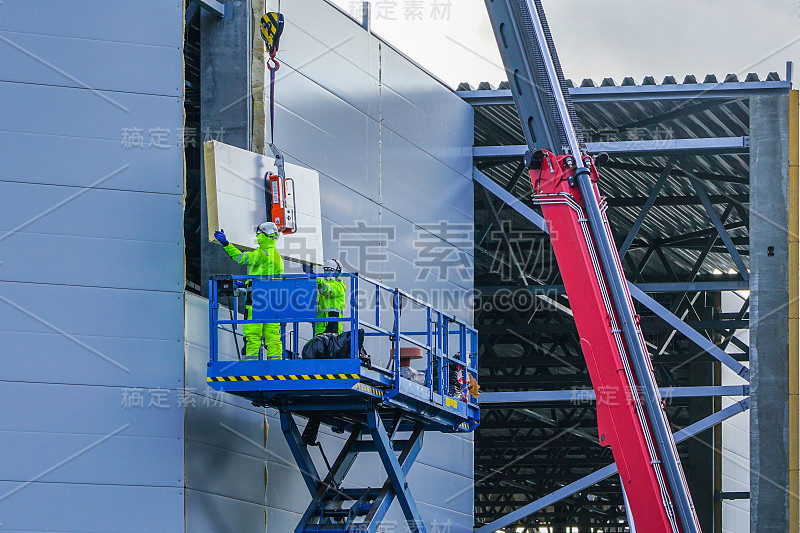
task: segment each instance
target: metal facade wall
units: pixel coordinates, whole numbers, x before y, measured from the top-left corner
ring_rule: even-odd
[[[186,294],[186,384],[188,397],[185,412],[186,476],[186,530],[192,532],[239,531],[262,532],[266,514],[267,532],[282,533],[293,530],[311,499],[280,429],[276,410],[255,408],[248,402],[230,395],[213,391],[205,385],[208,350],[207,300],[192,294]],[[471,532],[473,498],[472,439],[464,436],[427,433],[421,453],[409,474],[410,487],[419,505],[423,518],[433,531]],[[375,454],[360,456],[346,479],[345,486],[380,486],[383,482],[382,469]],[[329,458],[334,457],[343,444],[346,436],[332,433],[329,428],[322,427],[319,438]],[[384,523],[387,530],[404,531],[402,514],[395,502]],[[220,358],[235,360],[236,352],[230,335],[220,335]],[[317,450],[311,452],[319,468],[325,465]]]
[[[265,520],[266,454],[265,447],[264,409],[255,408],[248,402],[231,395],[217,393],[206,385],[206,365],[209,357],[208,302],[205,298],[186,293],[186,393],[194,400],[186,404],[185,416],[186,472],[186,531],[195,532],[237,531],[246,532],[263,532]],[[236,351],[231,335],[220,335],[220,359],[236,359]],[[282,439],[279,426],[272,440]]]
[[[471,153],[473,124],[471,108],[435,79],[323,0],[303,0],[281,5],[288,22],[281,41],[281,67],[277,77],[275,142],[292,160],[320,171],[325,254],[342,259],[347,267],[410,290],[424,291],[432,302],[448,290],[447,297],[459,298],[472,290],[473,268]],[[460,316],[471,319],[471,306],[451,306]],[[432,260],[434,254],[444,261]]]
[[[472,109],[450,90],[323,0],[282,2],[287,24],[282,38],[276,94],[276,143],[287,155],[287,160],[320,172],[325,255],[341,258],[348,268],[410,291],[422,291],[430,301],[447,293],[452,311],[471,321],[472,309],[468,298],[473,286],[473,188],[471,179]],[[223,404],[209,400],[200,410],[187,409],[187,527],[190,531],[259,530],[266,509],[267,531],[277,533],[292,531],[310,499],[272,410],[266,412],[268,439],[264,450],[264,414],[243,402],[223,397]],[[472,531],[473,473],[471,438],[428,433],[421,454],[409,475],[411,489],[428,524],[452,532]],[[207,353],[207,319],[203,311],[207,301],[187,294],[187,387],[197,387],[199,401],[213,394],[204,382]],[[348,476],[348,482],[377,486],[383,482],[377,457],[360,457]],[[334,456],[344,439],[324,428],[319,435],[328,457]],[[403,532],[402,515],[395,502],[385,525]],[[264,492],[264,472],[257,464],[266,459],[268,481]],[[221,352],[234,356],[233,346],[222,346]],[[383,346],[370,352],[380,360]],[[438,263],[430,255],[447,260]]]
[[[122,0],[88,0],[77,4],[52,1],[5,0],[0,6],[0,238],[0,389],[6,404],[0,424],[4,449],[0,463],[0,519],[5,531],[178,531],[183,529],[183,413],[176,403],[183,384],[183,154],[175,139],[182,125],[182,1],[140,0],[135,10]]]
[[[340,258],[348,268],[410,291],[419,291],[427,300],[471,321],[473,312],[468,296],[473,287],[473,197],[472,172],[473,116],[471,107],[423,70],[323,0],[306,0],[281,3],[287,22],[281,42],[281,66],[276,80],[275,142],[293,162],[312,167],[320,173],[325,255]],[[429,526],[450,524],[450,531],[472,531],[473,473],[471,438],[427,433],[422,453],[409,475],[410,487]],[[267,494],[269,532],[288,531],[295,524],[309,499],[275,419],[269,418],[271,433],[268,446],[269,479]],[[354,466],[352,477],[374,487],[382,481],[376,456]],[[402,515],[396,502],[386,520],[403,532]],[[336,449],[343,436],[328,434],[322,444]],[[374,358],[381,359],[385,346],[371,350]]]

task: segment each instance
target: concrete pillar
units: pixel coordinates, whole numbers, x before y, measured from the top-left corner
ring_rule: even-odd
[[[754,97],[750,99],[750,267],[751,271],[750,336],[751,396],[750,420],[751,434],[751,531],[761,533],[784,533],[790,531],[788,486],[789,480],[789,342],[788,336],[789,268],[788,240],[789,184],[789,99],[788,95]]]
[[[251,149],[252,127],[251,68],[252,48],[252,16],[250,0],[229,0],[230,17],[220,18],[209,12],[201,11],[201,140],[215,139],[245,149]],[[245,274],[246,270],[232,262],[220,245],[207,239],[208,232],[205,181],[204,175],[201,181],[201,293],[206,296],[209,276],[216,274]]]

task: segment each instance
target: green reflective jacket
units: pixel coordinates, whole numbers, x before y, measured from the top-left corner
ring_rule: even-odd
[[[248,275],[269,275],[282,274],[284,271],[284,263],[277,249],[275,240],[259,233],[258,237],[259,247],[251,252],[242,252],[231,243],[224,246],[224,249],[232,259],[241,265],[247,265],[248,269]]]
[[[345,307],[345,302],[346,286],[344,282],[340,280],[328,278],[317,278],[318,292],[318,300],[317,309],[318,313],[326,313],[330,311],[337,311],[342,317]]]

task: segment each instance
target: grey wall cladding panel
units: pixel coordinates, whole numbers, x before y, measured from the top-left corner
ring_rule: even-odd
[[[422,226],[416,225],[388,210],[383,210],[382,215],[382,225],[387,228],[395,228],[397,238],[388,244],[390,253],[413,263],[413,267],[391,264],[392,269],[399,272],[402,268],[415,270],[415,279],[440,279],[457,285],[466,290],[472,289],[472,267],[474,260],[472,256],[471,241],[473,233],[473,226],[464,222],[456,222],[418,219]],[[400,286],[406,290],[412,290],[414,286]]]
[[[178,98],[103,91],[0,82],[0,101],[16,103],[0,107],[0,130],[114,140],[122,142],[126,131],[136,128],[140,129],[147,143],[151,142],[150,130],[168,129],[165,145],[176,145],[178,129],[183,122],[183,101]]]
[[[201,382],[205,383],[206,365],[208,361],[209,337],[209,316],[208,299],[186,292],[185,297],[185,305],[186,323],[185,338],[186,342],[200,349],[203,353],[196,352],[197,357],[193,353],[191,357],[187,355],[187,367],[202,366],[203,378]],[[221,334],[218,339],[220,354],[236,357],[236,352],[231,334],[225,335]],[[220,308],[220,314],[228,315],[229,311],[226,307]]]
[[[5,65],[0,77],[5,81],[72,87],[95,90],[119,91],[180,97],[183,89],[182,84],[183,57],[181,47],[165,47],[113,42],[106,42],[100,47],[96,41],[83,38],[59,37],[38,34],[16,33],[0,31],[0,64]]]
[[[0,242],[0,255],[3,259],[0,280],[36,283],[46,279],[48,283],[132,289],[142,289],[162,291],[178,291],[183,289],[183,243],[157,243],[145,241],[130,241],[16,232]],[[57,270],[52,269],[52,262],[55,257],[59,257]],[[13,252],[21,249],[28,250],[24,255]],[[90,270],[86,268],[87,263],[94,267]]]
[[[263,504],[266,490],[265,467],[264,460],[228,450],[186,439],[186,485],[188,489],[194,489],[256,504]]]
[[[187,405],[185,412],[185,434],[187,439],[241,454],[263,459],[265,455],[264,447],[264,414],[222,402],[204,402],[204,398],[196,397],[192,405]],[[270,438],[283,438],[278,428]]]
[[[390,131],[384,129],[381,136],[382,174],[381,181],[383,202],[386,207],[410,220],[429,223],[444,220],[454,223],[471,223],[474,209],[472,181],[459,174],[430,155],[416,148],[406,140]]]
[[[347,145],[346,152],[348,156],[362,158],[367,154],[368,129],[371,125],[377,130],[377,124],[362,112],[311,79],[287,66],[279,70],[276,86],[280,92],[276,93],[280,106],[308,121],[308,127],[320,129]],[[281,126],[276,119],[276,134],[281,132]],[[321,169],[328,173],[333,169]],[[305,151],[315,151],[307,150],[308,145],[304,144]],[[353,160],[354,164],[359,160]]]
[[[236,396],[213,390],[206,382],[207,372],[208,350],[191,344],[186,344],[186,357],[187,361],[185,378],[187,391],[197,395],[196,403],[204,407],[217,408],[233,408],[242,409],[257,413],[263,412],[260,408],[255,408],[250,401]],[[233,361],[233,357],[225,359]]]
[[[47,16],[32,16],[32,4],[27,0],[3,0],[0,30],[58,36],[75,37],[98,40],[176,47],[182,48],[183,37],[180,31],[183,19],[183,2],[179,0],[137,0],[135,9],[131,9],[128,0],[81,0],[79,7],[59,0],[37,0],[35,7],[37,15],[47,14]],[[176,78],[182,78],[182,71],[174,74]],[[124,21],[119,18],[124,14]]]
[[[0,282],[0,330],[43,333],[66,332],[71,335],[117,336],[134,338],[180,340],[183,334],[183,294],[148,291]]]
[[[6,381],[32,381],[49,383],[94,384],[111,386],[157,388],[174,388],[183,386],[183,343],[179,340],[159,340],[115,337],[109,336],[66,336],[55,332],[45,333],[26,333],[5,331],[0,334],[3,347],[3,355],[0,359],[0,373]],[[110,358],[126,369],[127,371],[109,363],[103,356]]]
[[[415,498],[419,502],[448,508],[464,514],[470,514],[473,508],[472,477],[461,476],[424,464],[414,464],[407,477],[410,488]],[[431,484],[432,479],[437,481]]]
[[[367,44],[364,31],[354,23],[354,30],[346,30],[328,43],[323,43],[295,26],[290,15],[286,15],[289,21],[281,41],[281,62],[293,69],[299,69],[307,77],[340,99],[376,121],[379,115],[379,83],[377,77],[377,67],[366,69],[367,62],[377,65],[378,55],[378,46],[371,42]],[[276,77],[278,90],[276,97],[280,102],[285,95],[284,84],[281,83],[280,70]],[[347,54],[347,49],[355,51],[357,45],[363,57],[355,63],[352,56]],[[302,17],[306,19],[316,19],[321,24],[328,26],[327,21],[313,17]]]
[[[380,211],[379,204],[372,199],[364,196],[361,190],[352,188],[351,184],[344,184],[325,174],[320,174],[321,213],[323,220],[323,224],[328,223],[333,227],[340,227],[369,239],[367,228],[379,227],[380,221]],[[323,229],[324,245],[326,249],[334,235],[333,231]]]
[[[193,406],[186,411],[187,436],[217,446],[219,442],[203,437],[207,432],[218,432],[217,436],[228,439],[227,435],[221,431],[217,424],[223,422],[240,431],[241,427],[237,421],[243,417],[250,418],[251,422],[262,424],[263,409],[254,407],[251,402],[236,396],[215,391],[207,383],[207,364],[209,360],[208,299],[186,292],[185,299],[186,327],[185,360],[185,372],[186,390],[194,396]],[[219,339],[221,360],[236,360],[236,351],[231,333],[221,332]],[[221,316],[227,316],[227,309],[220,309]]]
[[[280,5],[289,22],[304,32],[302,41],[313,40],[323,44],[327,48],[332,48],[338,43],[346,41],[334,49],[350,62],[362,70],[375,74],[373,70],[378,66],[374,63],[375,58],[369,54],[368,46],[375,41],[353,18],[343,15],[340,11],[325,0],[296,0],[285,5]],[[268,7],[277,8],[279,3],[277,0],[268,0]],[[316,16],[307,16],[312,12]],[[292,32],[286,31],[287,35]]]
[[[386,247],[371,239],[367,239],[347,229],[353,226],[344,227],[332,224],[323,218],[322,228],[326,236],[333,235],[324,241],[325,255],[329,258],[335,258],[341,261],[346,271],[351,272],[357,272],[367,277],[378,278],[386,267],[382,250]],[[376,232],[380,230],[381,226],[366,226],[372,228],[380,228]],[[356,224],[363,221],[357,220]]]
[[[424,445],[415,463],[425,464],[439,469],[472,479],[474,474],[473,461],[473,444],[471,440],[459,434],[447,434],[435,432],[428,432],[424,438]],[[467,437],[472,435],[467,433]]]
[[[441,280],[436,273],[426,269],[421,269],[403,258],[390,254],[390,261],[394,269],[390,272],[384,273],[388,283],[401,287],[415,297],[448,314],[453,314],[470,324],[472,315],[472,297],[471,292],[450,282]],[[422,316],[423,310],[415,308],[404,309],[404,319],[408,320],[415,316],[414,320],[418,320]],[[454,341],[455,337],[450,340]]]
[[[34,283],[0,282],[0,314],[4,369],[2,391],[7,401],[1,424],[13,463],[0,468],[9,477],[28,479],[58,464],[56,469],[0,502],[0,519],[5,530],[48,531],[183,531],[183,409],[176,390],[183,382],[183,285],[182,229],[183,152],[176,139],[183,122],[182,0],[138,0],[134,7],[121,0],[86,0],[79,2],[5,0],[0,8],[0,63],[7,67],[0,75],[0,122],[0,158],[6,161],[0,179],[0,233],[27,225],[0,243],[6,268],[2,278]],[[90,288],[98,284],[147,290]],[[111,189],[155,192],[164,194],[122,193]],[[18,484],[3,483],[0,494]]]
[[[33,483],[0,502],[0,510],[4,531],[71,532],[97,533],[138,532],[175,532],[184,530],[183,510],[184,502],[183,489],[171,488],[107,485],[46,483]],[[0,482],[0,493],[4,494],[18,487],[18,483]]]
[[[6,414],[0,419],[0,430],[10,431],[66,433],[95,435],[104,437],[118,431],[120,435],[142,437],[165,437],[178,439],[183,437],[183,410],[177,403],[176,391],[168,391],[166,395],[167,409],[147,405],[152,394],[147,390],[141,391],[145,402],[143,407],[129,407],[124,404],[126,396],[134,391],[116,387],[5,382],[3,382],[0,388],[5,399]]]
[[[185,296],[186,328],[186,387],[199,393],[206,391],[214,395],[223,395],[212,390],[206,382],[207,372],[207,364],[209,360],[208,300],[187,292]],[[220,331],[218,338],[220,360],[237,360],[238,356],[232,332]],[[220,316],[230,316],[229,311],[226,306],[220,306]],[[232,395],[225,395],[225,401],[237,398]],[[239,319],[243,318],[243,314],[238,314]],[[246,405],[251,405],[248,401]]]
[[[294,531],[294,530],[303,514],[290,512],[285,510],[271,507],[267,507],[267,533],[284,533]]]
[[[379,108],[378,96],[379,60],[379,43],[357,23],[326,3],[315,0],[301,0],[280,6],[288,21],[281,43],[281,59],[292,67],[301,69],[305,75],[374,119],[378,120]],[[312,11],[318,16],[306,16]]]
[[[268,507],[268,518],[271,509],[278,509],[295,513],[299,516],[303,514],[311,500],[310,494],[293,459],[290,463],[267,461],[267,479],[268,477],[266,500]],[[292,531],[297,524],[295,521],[291,529],[285,531]],[[279,438],[273,433],[272,438]],[[278,437],[283,440],[283,434]]]
[[[186,520],[185,531],[193,533],[248,532],[259,532],[264,530],[265,516],[265,506],[194,490],[186,489]],[[290,531],[293,529],[278,529],[282,532]]]
[[[168,223],[164,220],[180,221],[184,215],[180,197],[173,195],[152,194],[70,187],[58,187],[34,184],[0,182],[0,197],[4,199],[0,213],[0,233],[17,230],[34,233],[77,236],[147,242],[183,244],[183,226]]]
[[[264,506],[266,484],[265,474],[264,423],[264,411],[235,396],[213,391],[206,383],[206,364],[208,360],[208,300],[192,294],[186,294],[186,367],[187,393],[191,399],[184,412],[186,441],[185,456],[186,483],[188,488],[186,507],[187,531],[263,531],[265,511]],[[223,352],[235,352],[231,336],[223,333],[220,338]]]
[[[426,97],[432,97],[429,86],[425,92],[410,95],[414,100],[408,100],[384,84],[381,91],[381,113],[383,125],[463,176],[469,176],[472,168],[472,153],[471,140],[473,128],[473,112],[471,106],[464,104],[463,100],[448,92],[438,98],[440,105],[431,109],[424,109],[417,106],[416,101],[425,101]],[[464,143],[463,132],[470,132],[470,143]]]
[[[177,438],[129,437],[122,432],[104,440],[95,435],[14,432],[2,431],[0,435],[4,444],[5,453],[0,456],[0,476],[3,480],[24,482],[34,479],[41,482],[139,485],[183,487],[183,441]],[[58,468],[52,469],[57,464],[61,464]]]
[[[170,142],[168,149],[154,148],[127,148],[123,145],[121,136],[112,140],[94,139],[49,135],[0,132],[0,159],[4,162],[0,179],[17,182],[63,185],[82,187],[178,194],[182,194],[183,184],[183,160],[182,151],[177,142]],[[36,153],[46,145],[47,157],[28,158],[16,156],[20,154]]]
[[[392,91],[388,96],[398,95],[404,102],[395,102],[401,106],[393,115],[394,124],[406,124],[395,130],[413,140],[415,133],[414,122],[400,122],[403,115],[413,117],[418,116],[429,125],[431,130],[442,132],[442,136],[448,138],[448,143],[442,146],[471,148],[474,136],[471,106],[454,94],[452,90],[440,83],[431,79],[429,75],[389,46],[384,45],[381,49],[381,82]]]
[[[361,132],[350,132],[342,131],[330,133],[319,128],[300,116],[276,104],[276,123],[275,144],[290,157],[302,165],[311,168],[327,175],[375,201],[379,199],[379,182],[375,173],[370,170],[373,166],[369,152],[365,151],[366,146],[354,147],[347,141],[355,138],[366,139]],[[356,122],[363,123],[363,132],[369,134],[368,127],[378,127],[362,115],[363,121],[357,118]]]

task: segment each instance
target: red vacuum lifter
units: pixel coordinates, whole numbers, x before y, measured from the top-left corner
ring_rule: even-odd
[[[530,173],[536,202],[540,204],[549,229],[556,257],[569,299],[597,400],[597,412],[600,444],[611,447],[619,472],[633,525],[641,533],[700,533],[700,528],[654,375],[649,356],[605,213],[606,207],[597,187],[598,173],[594,159],[586,153],[540,0],[485,0],[505,66],[528,146],[525,161]]]

